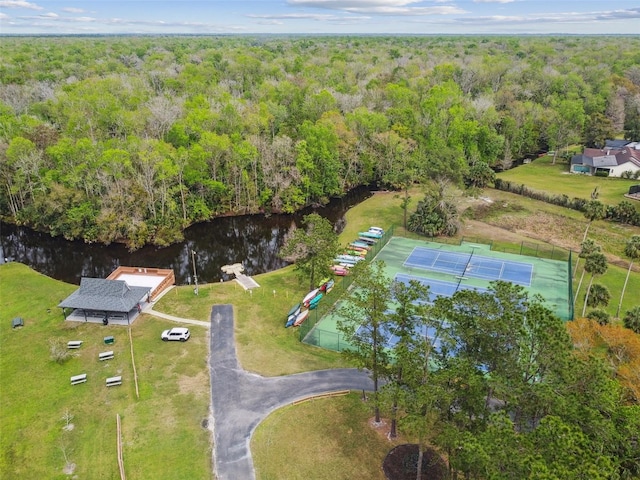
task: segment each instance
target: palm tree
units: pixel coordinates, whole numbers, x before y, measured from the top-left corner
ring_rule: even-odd
[[[604,310],[599,309],[595,309],[590,311],[586,318],[596,322],[601,325],[608,325],[610,322],[610,317],[609,313]]]
[[[623,322],[625,327],[630,329],[636,333],[640,334],[640,305],[637,305],[630,310],[626,312]]]
[[[602,305],[605,307],[609,304],[611,297],[610,293],[606,286],[597,283],[592,285],[589,295],[588,307],[596,308]]]
[[[590,254],[600,252],[601,248],[592,239],[588,239],[584,241],[583,240],[580,255],[579,253],[579,258],[587,258]],[[582,274],[574,297],[574,307],[579,293],[584,277],[585,269],[583,268]],[[576,265],[577,268],[577,262]]]
[[[588,221],[586,228],[584,233],[582,243],[586,240],[587,236],[591,223],[595,220],[601,219],[605,217],[606,213],[606,206],[597,200],[589,200],[584,206],[583,214]]]
[[[608,267],[608,264],[605,255],[599,252],[596,252],[591,254],[586,257],[585,268],[584,266],[585,271],[591,274],[589,285],[586,293],[584,305],[583,306],[582,317],[584,317],[586,312],[586,308],[589,301],[589,296],[593,281],[595,275],[601,275],[605,273]]]
[[[574,271],[573,276],[574,278],[578,270],[579,262],[579,258],[585,258],[589,254],[595,251],[599,251],[600,247],[596,245],[595,241],[591,239],[585,239],[581,244],[581,249],[578,255],[578,260],[577,258],[575,267]]]
[[[618,319],[621,308],[625,292],[629,277],[634,261],[640,259],[640,235],[633,235],[627,242],[625,248],[624,253],[630,260],[628,270],[625,281],[623,287],[619,304],[616,313],[616,317]]]

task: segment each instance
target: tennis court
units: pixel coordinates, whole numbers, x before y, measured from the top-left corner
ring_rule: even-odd
[[[435,349],[439,350],[441,343],[441,339],[437,337],[435,328],[420,326],[415,329],[414,336],[428,337]],[[384,338],[383,343],[387,348],[393,348],[400,340],[400,336],[386,326],[381,329],[380,335]],[[363,326],[360,326],[356,331],[355,335],[361,335],[366,333]]]
[[[466,276],[490,280],[501,280],[524,286],[531,286],[531,280],[533,272],[533,265],[529,263],[501,260],[471,253],[441,251],[423,247],[415,247],[405,262],[403,266],[454,274],[458,276]]]
[[[486,293],[487,289],[476,286],[462,284],[462,277],[456,282],[443,281],[419,276],[397,273],[394,278],[397,281],[407,284],[412,280],[417,281],[423,285],[429,287],[429,302],[433,302],[439,296],[450,297],[454,295],[457,290],[474,290]]]
[[[571,296],[571,269],[568,261],[548,259],[494,251],[487,245],[462,242],[458,245],[442,244],[393,236],[376,256],[373,261],[385,261],[385,273],[388,277],[407,283],[412,279],[430,287],[430,303],[438,296],[452,296],[456,291],[465,290],[488,291],[492,281],[501,280],[523,286],[531,298],[539,294],[544,300],[545,305],[562,320],[571,320],[573,316]],[[340,300],[328,313],[317,319],[317,323],[304,326],[305,331],[301,331],[304,342],[324,348],[338,351],[351,347],[337,330],[338,315],[341,305]],[[387,344],[391,347],[398,338],[392,332],[388,332]]]

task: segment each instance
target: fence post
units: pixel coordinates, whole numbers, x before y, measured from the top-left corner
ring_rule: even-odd
[[[520,255],[522,255],[523,247],[523,241],[521,242]]]

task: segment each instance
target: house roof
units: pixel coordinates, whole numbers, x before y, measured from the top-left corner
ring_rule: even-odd
[[[585,161],[584,156],[581,154],[575,154],[577,155],[573,155],[571,159],[571,165],[583,165]]]
[[[629,140],[622,140],[619,139],[615,140],[606,140],[605,143],[605,148],[621,148],[631,143]]]
[[[76,308],[112,312],[129,312],[150,292],[150,287],[133,287],[128,285],[125,281],[117,280],[111,280],[83,277],[81,279],[80,288],[73,293],[59,304],[58,307]]]
[[[619,164],[623,164],[629,162],[634,164],[640,168],[640,149],[632,147],[627,146],[620,151],[616,156],[618,158]]]
[[[591,162],[593,166],[597,168],[604,167],[612,167],[618,165],[617,157],[614,155],[602,155],[591,158]]]
[[[595,168],[606,167],[613,167],[630,162],[639,167],[640,167],[640,149],[635,148],[636,143],[625,141],[625,145],[621,148],[616,148],[612,147],[603,149],[585,148],[582,154],[573,156],[571,162],[573,164],[580,164],[590,166]]]

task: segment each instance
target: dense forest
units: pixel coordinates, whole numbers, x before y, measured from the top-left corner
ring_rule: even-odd
[[[125,241],[132,249],[150,243],[165,245],[180,239],[185,226],[221,215],[266,212],[289,212],[342,195],[355,186],[375,183],[397,188],[428,178],[446,178],[461,185],[488,167],[497,170],[509,168],[514,162],[541,151],[561,149],[569,145],[603,146],[604,139],[617,136],[640,141],[640,37],[269,37],[3,37],[0,64],[0,212],[2,219],[74,239],[103,242]]]

